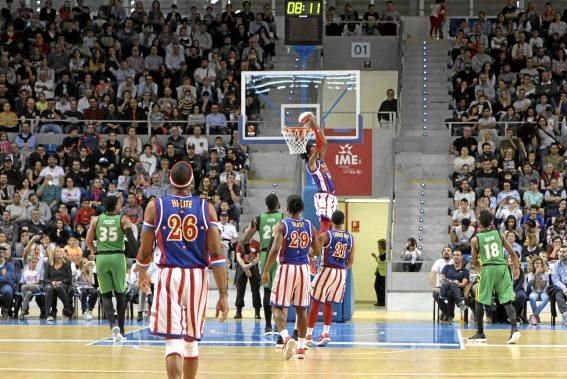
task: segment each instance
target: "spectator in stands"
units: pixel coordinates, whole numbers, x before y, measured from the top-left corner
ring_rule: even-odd
[[[474,234],[474,228],[470,226],[471,222],[469,218],[465,218],[461,220],[461,224],[452,230],[450,235],[451,243],[450,247],[454,250],[460,250],[466,263],[470,261],[471,249],[470,241]]]
[[[471,188],[469,184],[469,180],[463,179],[460,183],[460,188],[455,192],[454,199],[454,204],[455,208],[458,207],[461,199],[466,198],[470,204],[474,206],[476,198],[475,193]],[[468,166],[466,166],[466,167],[468,171]]]
[[[453,324],[454,316],[454,308],[457,304],[462,311],[466,308],[463,298],[462,290],[467,286],[469,273],[465,267],[464,269],[465,264],[462,259],[462,253],[458,250],[454,250],[452,256],[453,260],[453,264],[447,264],[443,269],[440,276],[441,286],[440,293],[440,297],[447,300],[447,321],[450,325]]]
[[[474,167],[475,161],[474,157],[470,156],[469,153],[469,149],[466,147],[461,147],[460,151],[460,155],[454,159],[453,163],[453,167],[454,171],[461,172],[462,172],[462,169],[463,165],[467,165],[470,167]]]
[[[45,303],[45,312],[48,314],[47,321],[53,321],[57,315],[51,313],[51,306],[56,295],[63,303],[63,315],[68,319],[72,313],[68,297],[69,287],[72,283],[72,272],[70,263],[64,260],[64,250],[60,247],[56,247],[54,253],[53,261],[46,267],[43,280],[45,284],[44,288],[46,300]]]
[[[429,276],[429,282],[432,288],[434,301],[437,301],[441,314],[440,321],[447,321],[447,314],[446,303],[440,299],[440,295],[439,295],[441,287],[440,275],[446,265],[453,264],[452,255],[452,249],[449,247],[444,247],[442,251],[442,258],[437,259],[434,263],[431,269]]]
[[[233,212],[235,220],[238,226],[240,218],[241,209],[240,202],[241,201],[240,186],[236,182],[235,176],[236,172],[231,172],[226,175],[226,181],[221,183],[217,189],[215,200],[216,205],[220,205],[220,201],[227,201],[229,205],[231,211]]]
[[[423,259],[421,250],[418,249],[417,242],[414,238],[408,238],[406,243],[405,248],[401,253],[400,259],[404,262],[402,266],[404,272],[416,272],[420,271],[422,264]]]
[[[9,317],[9,311],[11,307],[14,294],[17,287],[16,280],[16,274],[14,265],[12,263],[5,260],[4,254],[0,254],[0,293],[2,296],[1,312],[1,316],[3,320],[7,320]]]
[[[451,226],[456,227],[461,224],[463,218],[467,218],[470,220],[472,225],[476,226],[477,222],[476,218],[475,213],[470,207],[469,201],[465,198],[460,200],[459,206],[460,207],[453,211],[451,222]]]
[[[493,169],[493,165],[492,160],[486,159],[482,161],[482,168],[478,170],[475,174],[475,180],[476,186],[475,193],[477,198],[480,198],[485,188],[490,188],[494,194],[495,193],[498,192],[500,180],[498,173]]]
[[[539,315],[545,307],[549,301],[549,296],[546,294],[549,287],[549,282],[550,276],[548,272],[547,263],[537,256],[529,262],[529,273],[527,281],[531,288],[531,292],[529,296],[530,305],[532,310],[532,314],[529,318],[530,325],[537,325],[540,321]],[[538,307],[537,303],[538,299],[541,301]]]
[[[565,190],[559,187],[557,179],[554,178],[550,180],[550,185],[545,192],[544,196],[545,212],[546,216],[549,216],[553,210],[557,209],[561,200],[567,197]]]
[[[551,278],[553,286],[550,290],[550,296],[554,296],[559,310],[562,315],[564,326],[567,326],[567,307],[566,303],[567,295],[567,248],[562,247],[559,251],[559,259],[557,263],[552,266]]]
[[[390,113],[393,113],[394,119],[397,115],[397,100],[395,97],[395,91],[392,89],[388,89],[386,93],[387,99],[383,101],[380,105],[378,112],[378,120],[381,121],[383,120],[389,123],[389,122],[394,121],[390,119]]]

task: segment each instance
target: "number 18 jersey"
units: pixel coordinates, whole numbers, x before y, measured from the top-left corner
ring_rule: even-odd
[[[156,207],[154,222],[156,241],[156,253],[158,265],[162,267],[199,268],[206,268],[209,264],[209,256],[206,244],[209,224],[208,201],[197,197],[187,196],[166,195],[155,200]]]
[[[300,219],[284,218],[280,223],[282,228],[283,240],[279,258],[280,264],[286,264],[301,265],[309,263],[308,255],[311,244],[314,237],[312,234],[312,229],[310,221],[306,219]]]
[[[352,247],[354,242],[352,234],[346,231],[334,229],[330,229],[325,232],[328,234],[328,241],[324,248],[324,255],[323,266],[342,269],[346,269]]]
[[[477,234],[479,259],[482,266],[489,265],[507,265],[507,262],[504,256],[502,240],[500,234],[497,230],[493,230],[489,231],[482,231]]]

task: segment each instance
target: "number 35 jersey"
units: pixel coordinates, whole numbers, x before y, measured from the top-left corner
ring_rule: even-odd
[[[330,229],[326,231],[328,237],[328,241],[324,248],[323,266],[342,269],[346,269],[349,258],[354,242],[352,234],[350,232],[336,229]]]
[[[212,226],[209,222],[208,205],[207,201],[198,197],[186,196],[166,195],[155,200],[156,208],[154,222],[156,241],[156,248],[154,252],[155,260],[160,267],[204,268],[209,266],[209,256],[207,248],[207,229]]]
[[[311,222],[306,219],[300,219],[284,218],[280,223],[282,228],[283,240],[279,258],[280,264],[286,264],[301,265],[309,263],[308,254],[313,238]]]

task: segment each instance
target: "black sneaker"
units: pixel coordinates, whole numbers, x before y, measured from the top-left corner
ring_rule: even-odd
[[[486,342],[486,337],[484,333],[479,333],[477,332],[476,334],[471,337],[468,338],[467,341],[473,343],[479,343]]]
[[[508,339],[507,344],[514,344],[518,343],[521,336],[521,333],[517,330],[512,330],[510,336],[509,341]]]
[[[273,331],[272,326],[266,326],[265,329],[265,333],[271,333]]]
[[[280,347],[279,348],[283,347],[284,343],[283,339],[280,334],[279,336],[278,334],[278,337],[276,343],[276,347]]]
[[[257,309],[255,311],[255,319],[256,319],[260,320],[261,318],[260,311],[261,310]]]
[[[240,309],[239,308],[236,312],[235,317],[234,315],[234,319],[242,319],[242,314]]]
[[[294,329],[293,333],[292,338],[297,341],[298,339],[298,330],[296,329]]]

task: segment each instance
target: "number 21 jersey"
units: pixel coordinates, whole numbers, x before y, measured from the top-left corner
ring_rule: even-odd
[[[279,258],[281,264],[287,264],[300,265],[309,263],[308,255],[312,240],[314,238],[310,221],[306,219],[300,219],[284,218],[280,224],[282,228],[283,240]]]
[[[203,199],[191,196],[166,195],[155,200],[156,209],[154,223],[156,239],[156,248],[157,262],[160,267],[204,268],[209,265],[209,255],[207,249],[207,232],[209,226],[208,202]]]
[[[334,229],[330,229],[325,232],[328,234],[328,243],[325,245],[323,266],[342,269],[346,269],[351,250],[354,242],[352,234],[346,231]]]

